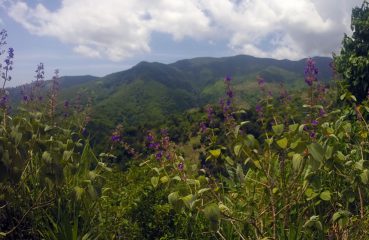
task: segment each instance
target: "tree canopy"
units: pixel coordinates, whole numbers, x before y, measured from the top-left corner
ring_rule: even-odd
[[[344,81],[347,85],[349,91],[354,94],[359,102],[363,101],[367,98],[369,87],[369,3],[365,0],[361,7],[356,7],[352,10],[351,27],[353,33],[351,37],[345,34],[342,44],[343,45],[339,56],[335,56],[335,63],[338,73],[342,74]]]

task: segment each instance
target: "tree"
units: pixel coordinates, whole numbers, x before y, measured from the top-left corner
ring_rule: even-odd
[[[351,28],[353,32],[352,37],[350,37],[345,34],[342,44],[343,45],[339,56],[334,56],[335,65],[338,73],[342,74],[343,79],[349,90],[357,99],[360,102],[366,99],[368,95],[369,85],[369,4],[367,0],[365,0],[361,7],[356,7],[352,9]]]

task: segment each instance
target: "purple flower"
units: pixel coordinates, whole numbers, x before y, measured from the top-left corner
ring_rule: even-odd
[[[154,139],[152,132],[148,132],[148,136],[147,134],[146,139],[148,143],[152,143]]]
[[[29,100],[28,96],[26,95],[23,96],[23,101],[26,102],[30,101]]]
[[[182,162],[181,161],[178,165],[178,169],[179,171],[183,171],[184,167],[184,163]]]
[[[311,138],[316,138],[316,133],[315,132],[311,132],[310,135]]]
[[[166,129],[161,129],[160,132],[163,137],[168,135],[168,130]]]
[[[151,149],[158,149],[160,146],[160,144],[158,143],[149,143],[148,147]]]
[[[43,63],[39,63],[37,66],[36,72],[35,70],[36,75],[35,77],[36,81],[35,83],[36,87],[40,87],[42,82],[44,79],[44,73],[45,75],[44,69],[44,65]]]
[[[6,108],[7,106],[7,105],[9,98],[7,93],[3,93],[5,94],[2,96],[1,95],[0,102],[0,108]]]
[[[316,126],[320,123],[316,120],[314,120],[311,122],[312,126]]]
[[[163,155],[163,151],[159,151],[158,154],[157,152],[155,156],[158,161],[162,159]]]
[[[13,48],[9,48],[8,51],[8,59],[10,59],[14,58],[14,49]]]
[[[206,124],[203,122],[201,122],[200,125],[200,129],[201,133],[204,133],[207,129]]]
[[[69,106],[69,101],[67,99],[64,103],[64,108],[68,108]]]
[[[6,41],[5,41],[7,37],[7,31],[4,29],[0,31],[0,47],[6,44]],[[0,52],[0,56],[2,54],[1,50]]]
[[[224,80],[226,84],[229,84],[231,80],[231,77],[230,76],[226,76]]]
[[[209,105],[206,110],[207,112],[207,116],[209,121],[212,122],[213,118],[214,112],[213,108]]]
[[[305,68],[305,82],[309,85],[307,86],[312,86],[313,84],[313,82],[317,81],[318,70],[316,66],[315,67],[315,63],[312,58],[310,58],[307,60],[307,64]]]
[[[326,115],[326,113],[324,109],[323,108],[319,110],[319,116],[322,117]]]
[[[255,107],[255,109],[259,117],[262,117],[263,115],[263,107],[261,105],[257,104]]]
[[[259,87],[262,89],[265,87],[265,81],[262,77],[258,77],[257,79]]]
[[[112,135],[111,138],[112,141],[115,142],[119,142],[121,139],[122,138],[118,135]]]

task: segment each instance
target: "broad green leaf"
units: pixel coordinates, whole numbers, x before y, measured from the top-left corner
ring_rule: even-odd
[[[269,145],[271,145],[273,142],[273,138],[268,138],[264,141]]]
[[[221,150],[219,149],[214,149],[216,150],[211,150],[209,151],[212,156],[216,158],[218,158],[220,156],[221,152]]]
[[[299,125],[297,124],[291,124],[293,125],[289,125],[289,130],[290,132],[294,132],[298,129]]]
[[[234,165],[234,162],[228,155],[225,159],[228,164],[232,166]]]
[[[64,151],[63,154],[63,161],[67,162],[71,157],[73,153],[72,151]]]
[[[285,137],[277,141],[278,146],[283,149],[286,149],[288,144],[288,142],[287,137],[286,139]]]
[[[180,176],[177,175],[172,178],[174,180],[181,181],[181,180]]]
[[[282,134],[284,130],[284,125],[282,124],[278,124],[280,125],[273,125],[272,128],[273,132],[277,135],[278,135],[278,136]]]
[[[346,160],[346,156],[340,151],[337,151],[337,156],[340,161],[345,161]]]
[[[308,147],[309,152],[316,161],[321,162],[323,161],[324,154],[324,150],[322,146],[318,143],[314,143],[316,142],[309,144]]]
[[[181,203],[178,192],[173,192],[168,195],[168,202],[172,205],[174,209],[179,210],[180,210],[181,206]]]
[[[179,196],[178,192],[172,192],[174,193],[170,193],[168,196],[168,201],[170,204],[174,204],[172,203],[179,200]]]
[[[49,152],[45,151],[46,152],[43,152],[42,156],[42,160],[48,163],[51,163],[52,159],[51,154]]]
[[[319,230],[322,230],[323,228],[322,224],[319,219],[319,216],[315,215],[316,216],[313,216],[306,222],[305,223],[303,226],[305,228],[315,228]]]
[[[191,185],[194,185],[200,187],[200,181],[196,179],[187,179],[186,182]]]
[[[207,219],[208,219],[210,223],[210,227],[212,231],[217,231],[219,227],[220,214],[220,210],[218,205],[214,203],[213,203],[209,205],[204,209],[204,211],[205,215]]]
[[[331,194],[329,190],[327,190],[323,191],[320,195],[320,198],[325,201],[330,201],[331,199]]]
[[[360,175],[361,180],[363,184],[368,184],[369,180],[369,170],[367,169],[365,169]]]
[[[153,169],[159,176],[160,174],[160,170],[156,167],[154,167]]]
[[[152,184],[154,188],[156,188],[159,182],[159,178],[157,177],[152,177],[151,180],[151,184]]]
[[[346,218],[350,216],[351,213],[348,211],[344,210],[340,210],[340,211],[335,212],[332,217],[332,221],[335,222],[336,222],[342,218]]]
[[[211,190],[211,188],[202,188],[204,189],[200,189],[198,192],[199,196],[200,195],[205,192]]]
[[[239,156],[242,145],[240,144],[236,145],[234,148],[234,152],[236,156]]]
[[[168,176],[164,176],[160,178],[160,182],[164,184],[168,182],[169,181],[169,177]]]
[[[232,213],[232,212],[226,205],[221,202],[220,202],[218,206],[219,206],[219,208],[220,212],[227,215],[231,215]]]
[[[327,146],[325,154],[325,159],[327,159],[327,160],[331,158],[332,157],[334,148],[331,146]]]
[[[212,203],[205,207],[204,212],[205,215],[208,220],[213,221],[219,221],[220,217],[220,210],[218,205],[214,203]]]
[[[190,194],[186,196],[181,198],[183,202],[188,209],[192,209],[193,205],[193,204],[195,200],[196,199],[194,195]]]
[[[292,164],[294,171],[298,171],[300,168],[302,164],[303,158],[300,154],[294,154],[292,158]]]

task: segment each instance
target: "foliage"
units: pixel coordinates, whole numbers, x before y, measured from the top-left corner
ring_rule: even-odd
[[[8,50],[2,70],[4,85],[0,93],[0,238],[13,239],[368,239],[369,209],[369,150],[369,129],[367,121],[369,114],[369,99],[360,98],[357,106],[355,95],[342,88],[341,99],[351,103],[340,106],[334,84],[326,85],[320,77],[321,72],[313,59],[307,59],[305,71],[306,89],[290,93],[277,76],[276,82],[264,77],[282,75],[294,80],[295,75],[286,70],[285,63],[266,59],[250,76],[258,80],[243,86],[244,70],[240,70],[240,60],[250,61],[250,57],[240,56],[230,59],[198,59],[182,61],[169,65],[142,63],[128,71],[107,76],[104,82],[88,77],[80,82],[97,81],[93,88],[82,90],[74,100],[58,101],[60,83],[57,71],[54,80],[45,85],[43,64],[38,64],[35,82],[22,90],[21,104],[14,114],[10,114],[9,96],[4,84],[11,79],[10,74],[13,64],[14,50]],[[204,105],[192,92],[196,87],[204,93],[225,92],[218,105]],[[253,89],[252,96],[260,96],[259,100],[254,99],[254,107],[239,105],[241,97],[234,97],[243,88]],[[360,35],[360,22],[354,21],[368,5],[365,1],[362,8],[354,10],[353,15],[355,29],[353,39]],[[226,77],[222,83],[213,77],[223,73],[227,67],[236,74],[236,78]],[[346,57],[343,53],[336,61],[341,68]],[[99,90],[101,94],[94,99],[89,94]],[[97,138],[99,145],[90,144],[90,138]],[[197,81],[201,77],[212,83],[204,84]],[[5,37],[1,38],[0,43],[2,48]],[[91,122],[91,115],[97,117]],[[188,76],[196,80],[188,81]],[[98,101],[98,106],[90,106]]]
[[[369,86],[369,41],[368,43],[369,35],[369,3],[365,0],[361,7],[356,7],[352,10],[351,27],[353,33],[352,37],[345,35],[343,41],[343,46],[340,55],[334,57],[336,69],[340,73],[341,73],[344,80],[344,84],[348,87],[348,89],[357,99],[360,102],[366,99],[368,94]]]

